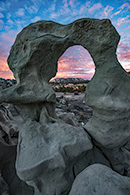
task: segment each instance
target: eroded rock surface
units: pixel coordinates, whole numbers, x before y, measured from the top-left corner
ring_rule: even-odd
[[[91,150],[93,146],[89,137],[81,127],[73,127],[72,125],[68,125],[62,121],[56,121],[50,122],[45,127],[36,122],[30,122],[30,124],[24,126],[19,138],[20,142],[18,148],[17,161],[16,165],[18,174],[21,179],[28,181],[28,183],[36,186],[38,193],[45,194],[60,194],[68,192],[72,183],[75,178],[74,170],[74,166],[77,161],[84,156],[87,151]],[[85,163],[79,167],[78,173],[86,167]],[[25,129],[28,127],[31,129]],[[42,186],[38,183],[42,183]]]
[[[22,30],[18,35],[14,44],[11,49],[8,59],[8,63],[17,81],[17,84],[9,88],[0,91],[0,102],[11,103],[16,105],[24,121],[24,125],[21,129],[19,137],[17,154],[16,167],[18,176],[24,181],[35,188],[35,195],[48,194],[65,195],[67,194],[76,175],[80,172],[87,166],[98,161],[106,165],[119,172],[120,174],[129,176],[130,154],[129,150],[130,130],[130,108],[129,104],[130,96],[130,77],[121,66],[118,61],[116,55],[116,50],[120,37],[116,30],[108,19],[101,20],[85,18],[77,20],[72,23],[67,25],[63,25],[50,21],[41,21],[31,24]],[[57,71],[57,62],[59,58],[65,51],[69,47],[74,45],[81,45],[88,50],[94,61],[96,67],[94,76],[86,89],[86,95],[85,99],[87,104],[93,109],[93,116],[83,129],[80,125],[74,126],[73,124],[74,120],[65,119],[66,123],[58,119],[55,112],[55,105],[56,101],[55,94],[48,82],[51,78],[55,76]],[[119,160],[117,164],[118,157],[124,159],[123,163]],[[96,153],[97,159],[92,156]],[[129,178],[123,181],[129,182]],[[112,149],[111,153],[113,157],[108,152]],[[88,158],[87,154],[90,154],[90,158]],[[117,157],[114,156],[116,152]],[[116,166],[118,163],[118,169]]]
[[[72,186],[72,188],[69,194],[70,195],[84,195],[88,194],[95,195],[129,195],[130,191],[130,178],[122,176],[115,172],[109,168],[103,165],[97,164],[96,164],[88,167],[77,176]]]
[[[30,187],[21,180],[19,178],[17,175],[15,167],[15,164],[17,152],[18,131],[18,126],[14,123],[16,122],[13,118],[13,116],[7,107],[9,107],[9,105],[1,104],[0,107],[0,194],[3,195],[32,195],[34,194],[33,190],[34,192],[33,188]]]

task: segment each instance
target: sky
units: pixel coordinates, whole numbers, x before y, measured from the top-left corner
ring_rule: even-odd
[[[39,20],[51,20],[63,24],[68,24],[79,18],[95,18],[100,19],[109,18],[121,36],[117,51],[117,56],[119,61],[123,67],[126,71],[130,71],[130,0],[73,0],[0,0],[0,77],[5,78],[13,79],[13,73],[9,69],[7,63],[7,58],[9,54],[11,47],[15,40],[17,34],[25,27],[31,23],[35,22]],[[56,77],[73,77],[78,78],[91,79],[95,71],[95,67],[92,59],[87,50],[86,50],[81,46],[74,46],[67,49],[63,55],[59,58],[58,63],[58,72]]]

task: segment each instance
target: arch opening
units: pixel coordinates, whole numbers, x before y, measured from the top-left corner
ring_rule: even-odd
[[[79,45],[75,45],[68,48],[62,55],[59,59],[58,62],[58,70],[56,76],[52,79],[59,78],[81,78],[87,80],[91,80],[95,72],[95,66],[92,58],[89,53],[83,46]]]
[[[91,79],[93,76],[95,72],[95,66],[92,58],[89,53],[83,46],[79,45],[75,45],[68,48],[61,56],[58,61],[58,70],[56,76],[50,81],[53,83],[52,86],[56,94],[57,99],[56,106],[58,109],[57,115],[63,119],[64,118],[61,113],[66,113],[65,116],[65,120],[67,120],[66,115],[67,114],[73,113],[78,122],[84,125],[92,116],[92,109],[85,104],[84,95],[85,97],[85,89],[88,83]],[[69,120],[71,121],[66,121],[71,123],[73,121]]]

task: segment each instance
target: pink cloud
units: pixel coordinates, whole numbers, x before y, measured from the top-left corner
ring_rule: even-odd
[[[123,53],[119,55],[119,60],[122,61],[127,61],[125,60],[130,61],[130,53]]]
[[[67,0],[63,0],[64,4],[61,10],[60,9],[60,13],[63,15],[64,14],[70,13],[71,10],[70,10],[68,6],[70,5],[68,4]]]
[[[10,18],[9,20],[8,18],[7,23],[10,25],[14,24],[14,23]]]
[[[0,18],[4,18],[4,16],[1,12],[0,14]]]
[[[129,30],[130,28],[130,26],[128,26],[123,30]]]
[[[56,19],[60,16],[63,15],[67,15],[68,16],[69,15],[70,17],[70,13],[71,14],[75,15],[75,13],[77,14],[78,13],[74,12],[74,10],[72,11],[70,10],[68,0],[63,0],[63,7],[62,5],[61,10],[60,8],[58,12],[53,11],[52,13],[51,11],[50,18],[52,19]],[[74,1],[69,2],[72,4],[73,2]],[[52,8],[51,6],[50,11]],[[66,19],[65,17],[65,19],[64,22]]]
[[[130,9],[130,4],[128,3],[124,3],[121,7],[121,9],[124,9],[126,7],[128,9]]]
[[[123,67],[124,69],[128,71],[130,68],[130,52],[129,54],[130,48],[130,46],[127,42],[129,41],[125,42],[120,42],[119,45],[117,53],[117,56],[119,61]]]
[[[128,53],[129,54],[130,49],[130,45],[124,42],[120,42],[118,48],[117,52],[119,56],[120,54],[120,56],[123,55],[124,53]],[[130,58],[129,59],[130,61]]]
[[[90,7],[91,1],[86,1],[85,5],[86,7]]]
[[[125,48],[127,50],[129,48],[128,44],[120,41],[119,44],[120,49],[121,48]]]
[[[130,38],[130,35],[127,35],[126,38]]]
[[[14,41],[14,37],[11,37],[9,36],[5,33],[4,33],[0,36],[3,37],[5,39],[6,39],[13,43]]]
[[[19,16],[24,16],[25,15],[24,11],[26,11],[22,8],[21,8],[15,13]]]
[[[128,9],[130,9],[130,4],[129,3],[125,3],[119,8],[119,11],[116,12],[112,16],[120,14],[121,12],[124,12],[127,11]],[[126,8],[126,9],[125,8]],[[124,10],[125,9],[125,10]]]
[[[113,15],[113,16],[116,15],[120,14],[123,10],[125,8],[130,9],[130,4],[128,3],[123,4],[120,8],[119,11],[115,12]]]
[[[8,31],[10,32],[5,32],[1,33],[1,36],[4,40],[5,42],[5,40],[11,42],[11,44],[15,42],[14,41],[18,32],[19,31],[13,30]]]
[[[83,5],[81,6],[79,12],[81,16],[82,12],[83,14],[86,9],[85,5]]]
[[[102,9],[102,4],[101,3],[97,3],[95,4],[91,7],[88,9],[88,12],[91,14],[93,14],[95,11],[100,9],[101,7]]]
[[[0,78],[9,79],[14,79],[13,75],[11,71],[0,71]]]
[[[75,0],[69,0],[69,5],[73,8],[75,4]]]
[[[0,23],[3,24],[4,23],[3,20],[0,20]]]
[[[130,19],[127,19],[130,17],[128,16],[121,18],[118,19],[116,25],[119,26],[122,24],[127,23],[129,23],[130,21]]]
[[[0,21],[0,30],[2,30],[4,22],[1,20]]]
[[[108,5],[108,6],[105,7],[104,12],[104,16],[107,17],[110,15],[114,8],[113,7]]]
[[[40,16],[35,16],[31,21],[31,22],[35,22],[42,19],[41,18]]]
[[[60,14],[58,13],[52,12],[50,16],[52,19],[57,19],[55,18],[59,17]]]
[[[117,15],[122,11],[120,10],[116,12],[112,15],[115,16],[113,15]]]
[[[31,14],[36,14],[38,12],[38,8],[34,5],[33,6],[27,7],[25,5],[26,10]],[[21,13],[23,12],[24,15],[24,9]]]
[[[69,0],[69,4],[72,9],[76,7],[77,3],[78,4],[80,3],[76,0]]]
[[[67,1],[69,0],[63,0],[64,7],[68,7],[68,2]]]

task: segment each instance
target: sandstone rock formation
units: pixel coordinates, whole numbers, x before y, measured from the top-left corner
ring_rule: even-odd
[[[85,195],[89,194],[94,195],[129,195],[130,193],[130,178],[122,176],[117,173],[113,171],[109,168],[103,165],[97,164],[95,164],[88,167],[79,174],[76,178],[72,186],[72,188],[69,194],[70,195]]]
[[[34,187],[36,195],[46,194],[51,195],[55,194],[59,195],[68,193],[75,178],[83,169],[91,164],[99,162],[106,165],[119,172],[120,174],[129,176],[130,154],[129,150],[130,134],[130,123],[129,119],[130,111],[129,100],[130,77],[121,66],[118,61],[116,55],[116,50],[120,37],[116,30],[108,19],[101,20],[85,18],[77,20],[72,23],[67,25],[63,25],[50,21],[41,21],[31,24],[19,33],[14,44],[11,49],[8,59],[8,63],[17,81],[17,84],[9,88],[0,91],[0,102],[11,103],[15,104],[18,108],[24,120],[24,124],[20,131],[17,150],[16,169],[19,177],[28,184]],[[55,94],[48,82],[51,78],[55,76],[57,71],[57,62],[59,58],[65,51],[69,47],[74,45],[81,45],[88,50],[94,61],[96,67],[94,76],[86,89],[86,102],[93,110],[93,116],[85,126],[85,130],[83,127],[65,123],[61,120],[57,118],[55,111],[55,105],[56,101]],[[115,157],[116,151],[119,158],[124,159],[123,163]],[[97,161],[93,155],[97,156]],[[118,163],[118,169],[116,166]]]

